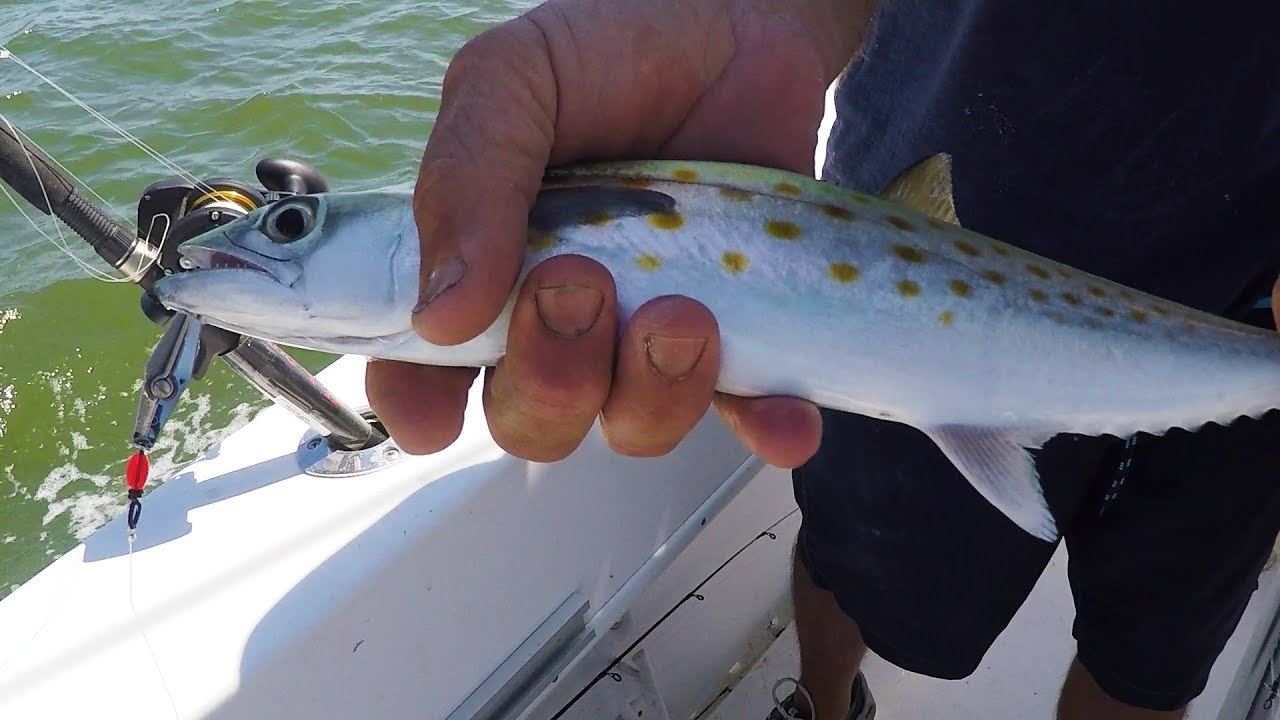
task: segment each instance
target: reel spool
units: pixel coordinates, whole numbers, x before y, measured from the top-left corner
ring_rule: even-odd
[[[178,248],[183,242],[244,216],[268,202],[262,192],[246,184],[231,180],[221,179],[208,181],[200,188],[184,181],[161,181],[148,186],[138,204],[138,226],[140,235],[153,245],[160,247],[159,263],[167,275],[184,270],[179,263]]]

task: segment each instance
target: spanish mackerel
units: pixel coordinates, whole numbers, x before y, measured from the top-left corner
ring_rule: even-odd
[[[621,162],[550,171],[530,215],[525,272],[549,257],[573,253],[600,261],[615,277],[621,322],[651,298],[674,293],[695,299],[711,309],[720,325],[722,361],[718,390],[742,396],[791,395],[834,409],[908,424],[927,434],[980,494],[1027,532],[1051,542],[1058,536],[1029,452],[1058,433],[1126,436],[1229,422],[1280,407],[1280,335],[1218,317],[1136,291],[962,228],[954,216],[949,159],[941,155],[926,159],[897,178],[879,198],[798,175],[751,166],[701,162]],[[326,193],[284,199],[181,245],[180,251],[197,269],[169,277],[155,286],[162,303],[237,332],[297,347],[436,365],[490,367],[504,354],[512,302],[486,332],[459,346],[432,346],[414,333],[409,320],[419,291],[419,243],[408,188]]]

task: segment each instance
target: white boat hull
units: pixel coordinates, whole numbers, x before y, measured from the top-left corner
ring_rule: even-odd
[[[0,718],[381,718],[546,720],[567,706],[564,720],[686,718],[737,720],[767,716],[773,682],[799,673],[786,596],[791,545],[799,523],[787,472],[758,465],[711,416],[669,457],[641,461],[615,456],[594,434],[572,458],[549,466],[519,461],[494,446],[475,397],[460,442],[439,456],[404,459],[372,474],[348,478],[317,477],[301,473],[297,449],[308,428],[280,408],[271,408],[149,496],[131,563],[120,517],[0,602]],[[973,677],[954,683],[904,673],[872,656],[866,665],[882,718],[1049,718],[1072,648],[1072,609],[1061,550],[1026,604]],[[1280,582],[1270,570],[1190,717],[1194,720],[1278,720],[1257,694],[1276,646]],[[364,403],[362,361],[346,357],[320,375],[340,399],[358,407]]]

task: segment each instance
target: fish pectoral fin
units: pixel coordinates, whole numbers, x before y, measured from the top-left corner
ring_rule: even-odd
[[[960,225],[954,205],[950,155],[940,153],[927,157],[906,170],[892,180],[879,196],[883,199],[902,204],[944,222]]]
[[[1022,529],[1042,540],[1053,542],[1059,537],[1056,524],[1044,497],[1033,458],[1026,448],[1038,447],[1043,438],[1037,439],[1005,429],[960,425],[946,425],[927,429],[927,433],[960,472],[981,495]]]

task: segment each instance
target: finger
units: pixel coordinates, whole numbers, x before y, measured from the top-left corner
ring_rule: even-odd
[[[451,345],[471,339],[490,325],[499,314],[515,284],[524,254],[528,211],[540,185],[552,143],[556,105],[556,86],[543,36],[530,21],[516,19],[473,39],[453,58],[444,80],[440,113],[426,147],[414,195],[414,209],[421,250],[420,297],[413,316],[414,329],[431,343]]]
[[[718,327],[710,311],[699,303],[683,297],[666,296],[651,300],[636,310],[626,329],[618,349],[618,359],[611,391],[602,413],[602,430],[611,448],[623,455],[648,457],[666,454],[674,448],[706,413],[711,403],[719,373],[719,350]]]
[[[718,393],[712,405],[721,418],[749,450],[771,465],[783,468],[793,468],[802,465],[817,452],[821,440],[822,423],[818,408],[807,401],[786,397],[745,398]]]
[[[403,450],[411,454],[429,454],[446,448],[456,440],[461,432],[468,393],[478,372],[473,368],[436,367],[391,361],[373,361],[366,368],[366,394],[373,410],[389,433]]]
[[[609,392],[617,327],[615,289],[610,273],[599,263],[581,256],[563,256],[543,262],[529,273],[513,308],[506,356],[486,377],[484,400],[489,426],[495,441],[511,454],[533,461],[548,462],[562,459],[575,450],[595,422]]]
[[[1271,296],[1271,303],[1275,327],[1280,330],[1280,278],[1278,278],[1272,289]]]

